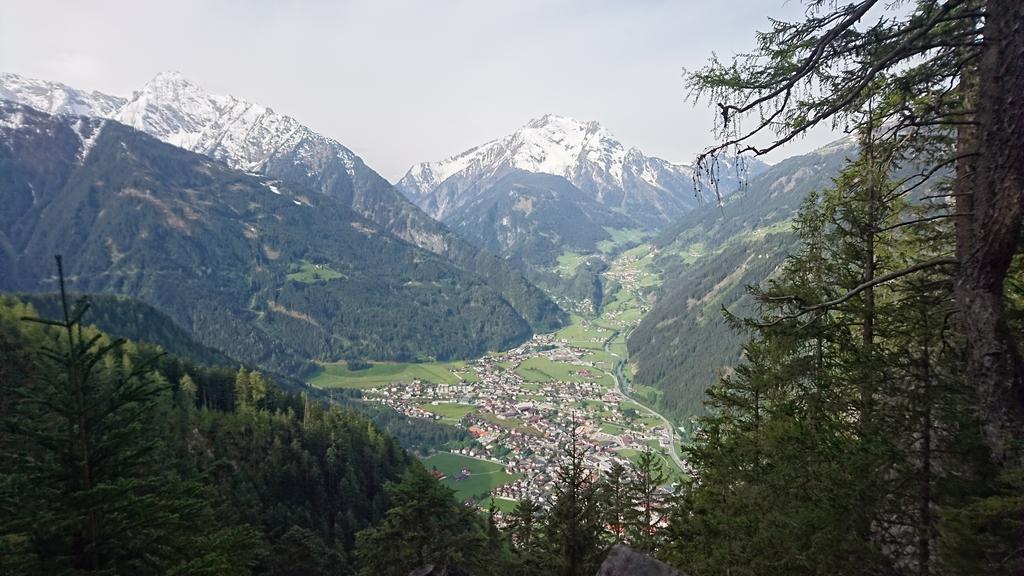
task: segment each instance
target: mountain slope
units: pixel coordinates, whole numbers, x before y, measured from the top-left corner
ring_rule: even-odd
[[[723,307],[740,316],[750,315],[754,304],[745,287],[759,284],[780,267],[795,240],[788,224],[809,192],[827,187],[855,149],[842,140],[818,151],[782,161],[750,180],[746,191],[728,197],[723,206],[707,205],[688,213],[655,240],[659,256],[654,263],[664,278],[655,304],[627,340],[636,382],[663,390],[662,402],[667,410],[681,419],[703,411],[704,390],[724,371],[737,364],[748,335],[727,324],[721,312]]]
[[[90,305],[87,324],[113,336],[143,343],[159,346],[169,354],[185,358],[200,364],[231,366],[239,364],[216,350],[197,342],[190,333],[172,320],[169,316],[142,302],[121,296],[105,295],[89,295]],[[18,300],[32,306],[41,318],[61,318],[62,304],[59,294],[22,294],[14,295]]]
[[[508,303],[476,277],[436,255],[399,240],[332,197],[306,193],[278,181],[233,170],[206,157],[173,147],[113,121],[52,115],[7,102],[0,102],[0,200],[6,208],[0,215],[0,290],[50,291],[53,287],[52,254],[63,254],[73,290],[122,294],[150,303],[199,336],[202,342],[239,359],[286,371],[303,369],[297,358],[332,360],[354,356],[384,359],[468,357],[514,344],[529,336],[530,327]]]
[[[351,151],[338,142],[317,133],[288,116],[235,97],[210,94],[175,72],[159,74],[127,100],[95,93],[70,99],[80,103],[72,107],[48,106],[45,111],[112,118],[179,147],[210,156],[240,170],[259,173],[285,182],[293,187],[332,196],[387,231],[415,245],[445,257],[459,267],[477,275],[493,289],[499,292],[535,330],[544,331],[558,327],[566,320],[563,312],[540,290],[528,282],[516,269],[496,256],[479,250],[418,209]],[[0,76],[0,97],[35,107],[53,101],[62,101],[61,93],[84,94],[66,86],[7,75]]]
[[[562,176],[601,205],[629,214],[640,225],[652,229],[661,227],[699,203],[690,167],[647,156],[635,148],[627,148],[600,124],[548,114],[533,120],[512,134],[486,143],[444,160],[415,165],[395,186],[429,214],[449,223],[453,214],[510,172],[517,170]],[[760,165],[754,162],[751,169],[758,170]]]
[[[605,228],[625,228],[638,226],[627,216],[614,211],[597,202],[563,178],[558,176],[514,170],[510,172],[450,215],[450,221],[454,230],[478,245],[507,257],[515,258],[531,265],[553,265],[565,249],[587,252],[596,251],[598,242],[612,238]]]

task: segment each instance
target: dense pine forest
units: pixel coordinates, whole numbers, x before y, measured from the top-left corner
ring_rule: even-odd
[[[584,574],[594,572],[612,542],[628,537],[634,545],[653,552],[656,527],[665,512],[667,475],[654,453],[643,454],[632,473],[620,467],[599,482],[585,466],[576,439],[568,444],[559,470],[560,486],[549,510],[524,500],[499,528],[494,508],[486,515],[459,501],[392,437],[356,412],[284,391],[260,371],[201,364],[167,354],[159,347],[111,337],[86,323],[91,300],[60,298],[58,319],[41,318],[32,306],[14,297],[0,297],[0,340],[3,423],[0,456],[7,464],[0,474],[0,574],[329,574],[402,575],[426,565],[451,574]],[[431,437],[429,428],[411,432],[421,444]],[[635,510],[636,502],[648,502],[648,508]]]

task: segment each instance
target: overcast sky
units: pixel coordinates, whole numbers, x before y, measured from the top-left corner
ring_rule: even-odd
[[[700,67],[713,51],[725,57],[752,48],[754,30],[768,27],[768,17],[797,20],[803,12],[797,0],[565,0],[427,0],[403,2],[381,0],[288,2],[272,0],[77,1],[29,0],[0,4],[0,70],[127,96],[161,70],[177,70],[214,93],[228,93],[270,106],[343,143],[394,182],[415,162],[440,159],[505,134],[546,112],[601,122],[626,144],[671,161],[686,162],[711,141],[712,111],[703,103],[695,107],[685,97],[681,69]],[[831,136],[819,133],[783,149],[772,161],[824,144]]]

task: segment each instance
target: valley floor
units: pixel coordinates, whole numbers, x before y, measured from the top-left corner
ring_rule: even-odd
[[[553,334],[537,335],[517,348],[466,362],[415,364],[377,364],[364,370],[350,371],[343,365],[329,365],[312,383],[320,387],[359,387],[368,401],[384,404],[412,417],[440,420],[466,428],[476,440],[424,459],[461,498],[487,505],[493,497],[499,509],[508,509],[512,501],[527,497],[543,503],[550,497],[561,447],[575,424],[587,449],[587,463],[595,470],[607,469],[615,462],[627,463],[649,448],[659,455],[673,480],[686,472],[670,421],[647,406],[658,399],[654,389],[632,389],[625,339],[649,308],[640,289],[658,282],[646,268],[654,248],[646,243],[618,255],[605,273],[606,284],[615,287],[598,317],[573,316],[571,325]]]

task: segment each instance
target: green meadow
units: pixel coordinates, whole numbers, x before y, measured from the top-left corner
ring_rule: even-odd
[[[502,465],[496,463],[445,452],[440,452],[423,459],[423,463],[428,470],[436,469],[445,474],[446,478],[441,482],[456,491],[456,497],[463,501],[474,498],[481,502],[492,489],[514,481],[521,476],[507,473]],[[463,468],[470,470],[470,477],[464,480],[455,479]],[[496,503],[501,506],[501,498]]]
[[[380,387],[399,382],[408,383],[418,379],[437,384],[457,384],[460,380],[475,381],[479,378],[473,369],[464,362],[410,363],[374,363],[368,368],[357,370],[350,370],[345,362],[321,365],[321,370],[309,381],[313,386],[324,388],[356,388],[363,389]]]
[[[438,415],[444,423],[456,424],[467,414],[476,410],[476,406],[454,403],[444,403],[440,404],[419,404],[418,407],[424,410]]]

